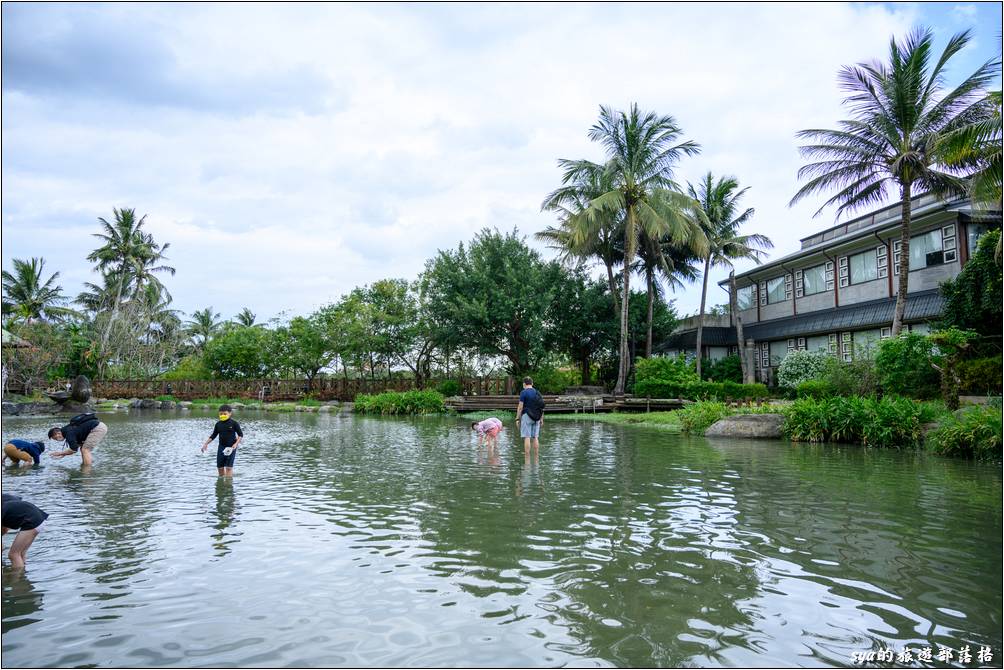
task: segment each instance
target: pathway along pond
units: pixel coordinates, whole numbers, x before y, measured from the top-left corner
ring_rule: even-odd
[[[455,418],[384,419],[346,416],[241,414],[246,437],[231,481],[217,479],[214,454],[197,452],[215,420],[213,414],[135,413],[103,416],[111,429],[89,473],[81,472],[79,459],[45,460],[39,468],[3,471],[3,489],[33,501],[52,515],[30,551],[25,575],[2,571],[2,649],[5,667],[18,666],[673,666],[849,666],[854,651],[947,646],[977,650],[989,645],[999,666],[1002,650],[1002,494],[1000,468],[898,452],[781,443],[690,439],[647,428],[552,421],[545,426],[539,463],[526,465],[514,426],[507,426],[497,460],[475,447],[467,423]],[[1,436],[42,436],[51,419],[6,419]]]

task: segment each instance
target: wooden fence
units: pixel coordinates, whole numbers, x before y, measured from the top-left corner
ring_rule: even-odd
[[[352,401],[358,393],[379,393],[385,391],[405,391],[415,389],[414,379],[361,379],[325,378],[309,382],[305,379],[209,380],[92,380],[92,396],[100,398],[153,398],[167,394],[181,400],[190,400],[198,398],[229,398],[262,399],[266,401],[295,401],[309,396],[322,400]],[[500,378],[468,378],[459,380],[463,395],[514,395],[518,386],[512,377]],[[432,380],[425,387],[433,389],[443,380]],[[58,388],[66,386],[66,382]]]

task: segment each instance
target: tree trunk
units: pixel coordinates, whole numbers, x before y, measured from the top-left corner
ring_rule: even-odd
[[[590,385],[590,359],[588,355],[584,355],[582,359],[581,364],[581,383],[584,387]]]
[[[754,381],[752,371],[749,364],[741,317],[738,309],[737,292],[735,281],[734,271],[732,271],[729,278],[730,282],[730,309],[735,321],[738,349],[740,360],[742,373],[743,383],[751,383]]]
[[[650,358],[652,354],[653,307],[654,299],[654,274],[652,268],[646,268],[647,295],[647,328],[645,357]]]
[[[627,231],[625,235],[625,249],[620,326],[619,365],[617,381],[614,390],[614,395],[624,395],[628,371],[630,363],[628,349],[629,297],[630,269],[633,252],[633,248],[630,231],[634,224],[634,214],[629,208],[627,218]]]
[[[620,304],[617,295],[616,285],[613,271],[612,264],[605,262],[608,278],[608,282],[614,309],[614,313],[617,314],[620,312]]]
[[[892,337],[898,336],[902,329],[908,292],[910,251],[911,197],[911,186],[910,182],[904,182],[902,190],[902,203],[901,242],[899,269],[898,291],[891,333]]]
[[[701,378],[702,366],[702,348],[703,322],[706,304],[706,298],[708,282],[708,274],[710,266],[710,254],[705,260],[705,264],[703,276],[703,283],[696,337],[696,372],[699,379]]]

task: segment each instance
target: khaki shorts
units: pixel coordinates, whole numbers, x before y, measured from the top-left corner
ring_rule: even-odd
[[[106,437],[109,428],[103,422],[99,422],[90,432],[81,445],[81,447],[92,450]]]
[[[12,444],[9,443],[4,446],[4,454],[12,460],[33,463],[34,461],[33,457],[27,452],[19,449]]]

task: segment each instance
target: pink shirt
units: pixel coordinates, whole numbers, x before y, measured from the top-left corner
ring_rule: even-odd
[[[479,422],[475,427],[475,430],[481,435],[493,430],[499,430],[503,428],[502,422],[498,418],[492,417]]]

